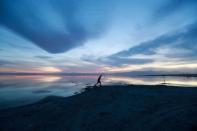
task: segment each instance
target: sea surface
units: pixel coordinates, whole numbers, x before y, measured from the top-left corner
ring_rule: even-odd
[[[0,109],[4,109],[12,107],[24,105],[33,103],[47,96],[51,96],[51,95],[67,97],[67,96],[71,96],[82,91],[86,86],[91,86],[95,84],[98,76],[56,76],[48,75],[50,76],[45,75],[41,76],[36,75],[30,76],[16,76],[12,75],[10,76],[6,75],[8,76],[0,76]],[[151,76],[145,77],[136,77],[116,76],[105,76],[101,79],[104,85],[123,84],[136,84],[151,85],[155,85],[164,83],[168,85],[176,85],[184,88],[185,87],[197,87],[197,78],[195,77],[161,77],[157,76],[149,77]]]

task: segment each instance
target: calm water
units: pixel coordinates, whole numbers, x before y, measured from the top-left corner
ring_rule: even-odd
[[[63,96],[70,96],[74,94],[75,92],[79,92],[88,85],[92,85],[96,82],[97,76],[0,76],[0,109],[12,107],[32,103],[50,95]],[[106,76],[102,79],[103,83],[107,85],[112,84],[146,84],[151,85],[160,84],[164,82],[164,78],[162,77],[124,77],[110,76]],[[197,87],[197,78],[174,77],[166,77],[165,80],[167,84],[173,85],[186,86],[190,86]]]

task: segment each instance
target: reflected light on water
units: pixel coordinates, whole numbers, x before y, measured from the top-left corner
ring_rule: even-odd
[[[96,83],[98,76],[57,76],[45,75],[41,76],[37,75],[32,75],[34,76],[0,76],[0,109],[27,104],[37,101],[45,97],[50,95],[63,96],[70,96],[74,94],[75,92],[79,92],[84,89],[87,85],[93,85]],[[149,85],[155,85],[163,83],[165,78],[165,82],[170,85],[178,85],[183,87],[187,87],[189,86],[193,87],[197,87],[197,78],[175,77],[136,77],[115,76],[111,76],[105,75],[102,79],[102,80],[103,85],[124,84],[131,84],[138,85],[136,84]]]
[[[154,80],[156,81],[145,81],[145,80],[133,77],[118,77],[114,76],[114,78],[112,75],[110,78],[109,76],[106,80],[106,82],[117,83],[133,84],[143,84],[152,85],[157,84],[161,81],[157,80],[159,81]]]
[[[44,82],[53,82],[57,81],[61,79],[61,77],[57,76],[48,76],[46,77],[41,77],[38,79],[37,80],[37,81]]]
[[[180,81],[172,80],[168,80],[167,83],[175,85],[186,86],[197,86],[197,81],[196,80],[192,80]]]
[[[193,78],[177,77],[165,77],[167,78],[161,77],[131,77],[110,76],[109,78],[108,76],[105,80],[106,83],[116,83],[133,84],[138,84],[149,85],[153,85],[160,84],[164,82],[164,78],[166,83],[168,85],[188,86],[197,87],[197,78]]]
[[[0,82],[6,82],[6,81],[10,83],[10,82],[12,83],[16,82],[16,83],[20,82],[25,83],[29,82],[29,81],[37,83],[44,82],[48,83],[53,82],[55,82],[61,79],[61,76],[41,76],[35,75],[37,76],[0,76]]]

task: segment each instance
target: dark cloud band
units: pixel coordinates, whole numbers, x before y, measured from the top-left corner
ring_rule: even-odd
[[[19,0],[15,1],[11,0],[1,0],[0,3],[1,8],[0,9],[1,14],[0,17],[0,24],[7,27],[11,29],[23,37],[30,40],[38,46],[48,52],[53,53],[60,53],[71,49],[81,45],[88,39],[94,38],[103,31],[98,31],[104,28],[105,21],[99,21],[100,17],[98,16],[104,15],[99,12],[103,9],[98,10],[97,17],[91,18],[92,16],[84,13],[84,16],[89,16],[86,18],[81,18],[80,11],[81,6],[79,1],[73,0],[44,0],[39,2],[32,0]],[[89,21],[86,23],[82,23],[82,21]],[[97,28],[91,28],[95,26],[96,24]],[[103,16],[102,19],[106,19]],[[97,22],[101,22],[98,24]]]

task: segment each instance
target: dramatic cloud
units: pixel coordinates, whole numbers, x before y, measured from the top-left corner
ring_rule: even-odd
[[[111,56],[107,58],[106,63],[113,65],[132,64],[142,64],[151,63],[154,61],[159,60],[164,58],[169,61],[175,58],[181,59],[183,61],[195,59],[197,58],[197,53],[196,55],[197,49],[197,23],[187,26],[176,32],[171,32],[167,34],[158,37],[153,40],[141,43],[136,46],[124,51],[122,51]]]
[[[123,65],[129,65],[130,64],[135,65],[149,63],[153,61],[154,60],[146,59],[140,59],[132,58],[124,57],[120,57],[110,56],[112,57],[108,57],[100,60],[102,61],[100,62],[106,63],[110,65],[120,66]]]
[[[89,5],[90,6],[86,5],[85,0],[82,5],[81,2],[74,0],[45,0],[37,2],[33,0],[19,0],[15,1],[11,0],[2,0],[0,3],[0,13],[1,11],[0,19],[0,24],[1,24],[13,30],[20,35],[30,40],[43,49],[51,53],[60,53],[81,45],[89,38],[93,38],[100,34],[104,28],[106,23],[106,18],[107,12],[105,8],[102,8],[101,4],[94,9],[98,11],[92,10],[92,14],[89,14],[89,11],[87,12],[88,7],[93,5],[89,1]],[[88,6],[85,9],[84,6]]]
[[[142,43],[125,51],[122,51],[114,55],[115,56],[128,56],[138,54],[143,54],[148,55],[155,54],[156,49],[162,46],[170,46],[176,48],[181,48],[188,49],[194,52],[195,51],[197,50],[197,42],[196,44],[197,38],[197,23],[193,24],[184,28],[178,32],[175,32],[163,35],[150,41]],[[172,51],[173,53],[173,50]]]

